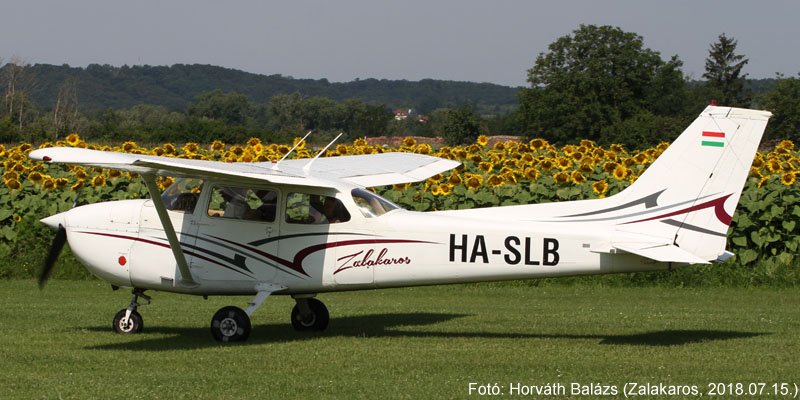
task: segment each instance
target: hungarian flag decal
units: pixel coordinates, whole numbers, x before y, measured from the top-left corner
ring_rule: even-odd
[[[724,132],[720,132],[702,131],[702,140],[701,145],[703,146],[720,147],[724,147],[724,142],[725,134]]]

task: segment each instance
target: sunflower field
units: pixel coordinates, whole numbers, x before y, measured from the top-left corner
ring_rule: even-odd
[[[373,188],[380,194],[410,210],[424,211],[512,205],[607,197],[619,192],[632,183],[667,147],[667,142],[644,150],[629,150],[620,145],[601,147],[588,140],[559,147],[539,138],[528,141],[499,141],[491,144],[486,136],[480,136],[474,144],[436,147],[406,137],[399,146],[391,147],[370,144],[366,139],[357,139],[351,144],[340,144],[329,149],[324,156],[333,156],[396,152],[415,152],[459,161],[463,164],[452,171],[434,176],[421,183]],[[0,162],[4,184],[0,186],[0,259],[15,267],[0,266],[0,276],[34,276],[43,255],[25,258],[31,248],[46,248],[50,241],[48,231],[37,221],[41,218],[71,208],[79,191],[81,204],[102,201],[145,197],[148,191],[135,174],[97,168],[35,162],[26,156],[35,146],[23,143],[16,145],[0,145]],[[732,263],[741,267],[767,269],[759,272],[768,278],[775,270],[796,269],[800,224],[800,185],[796,182],[800,169],[800,155],[793,142],[785,140],[771,148],[757,153],[729,233],[728,249],[738,255]],[[182,145],[167,143],[155,146],[141,146],[132,141],[111,145],[87,143],[73,132],[62,141],[42,143],[35,147],[66,146],[151,155],[230,162],[254,162],[277,161],[289,151],[293,144],[262,143],[259,138],[252,138],[243,144],[228,144],[216,141],[209,144],[187,143]],[[312,158],[316,152],[301,142],[290,158]],[[172,177],[162,177],[158,182],[162,190],[172,183]]]

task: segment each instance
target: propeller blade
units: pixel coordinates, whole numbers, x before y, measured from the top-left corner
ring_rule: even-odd
[[[43,288],[48,279],[52,269],[57,259],[67,240],[66,229],[59,223],[56,234],[52,243],[39,278],[38,283],[40,289]]]

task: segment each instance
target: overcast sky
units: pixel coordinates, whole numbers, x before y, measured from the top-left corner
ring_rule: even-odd
[[[795,77],[800,70],[800,1],[682,1],[604,1],[578,0],[524,1],[390,0],[288,1],[284,4],[262,0],[233,1],[205,0],[69,0],[26,0],[3,3],[0,21],[0,56],[7,61],[14,56],[30,63],[69,64],[76,67],[91,64],[131,65],[212,64],[256,73],[341,81],[370,78],[419,80],[426,78],[494,83],[512,86],[526,86],[527,70],[551,42],[584,24],[613,25],[642,36],[646,47],[659,51],[665,60],[676,53],[684,63],[684,72],[692,78],[701,78],[710,44],[723,32],[739,41],[737,51],[751,59],[745,70],[753,78],[773,77],[777,71]]]

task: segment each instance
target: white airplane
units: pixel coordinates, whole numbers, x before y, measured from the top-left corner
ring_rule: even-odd
[[[119,333],[140,333],[144,323],[138,311],[140,298],[149,301],[145,289],[199,295],[255,295],[245,310],[232,306],[222,308],[211,318],[212,337],[223,342],[247,340],[251,330],[250,317],[270,295],[290,295],[297,301],[291,313],[291,325],[299,331],[322,331],[329,323],[328,309],[314,296],[323,292],[671,269],[680,266],[724,261],[734,255],[725,250],[726,233],[770,114],[765,111],[709,106],[627,190],[604,199],[425,213],[407,211],[365,189],[369,187],[419,181],[457,166],[455,161],[409,153],[395,153],[234,164],[68,148],[45,148],[30,152],[30,157],[44,162],[78,164],[140,173],[152,198],[83,205],[41,220],[58,231],[39,281],[43,285],[67,237],[74,255],[95,275],[116,287],[132,288],[132,302],[114,316],[113,327]],[[157,189],[156,176],[179,177],[163,194]]]

